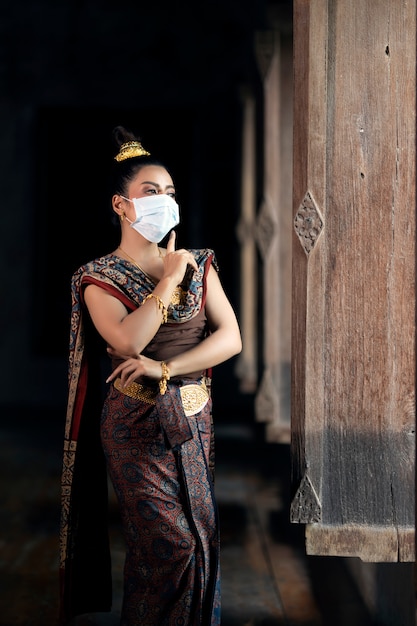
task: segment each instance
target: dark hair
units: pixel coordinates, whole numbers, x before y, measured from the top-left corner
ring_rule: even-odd
[[[127,195],[127,188],[129,184],[135,177],[142,167],[149,165],[155,165],[163,167],[169,171],[165,164],[151,155],[138,156],[127,158],[122,161],[114,161],[112,183],[112,194]],[[141,142],[141,138],[136,135],[122,126],[118,126],[113,129],[113,137],[118,153],[122,144],[132,141]]]

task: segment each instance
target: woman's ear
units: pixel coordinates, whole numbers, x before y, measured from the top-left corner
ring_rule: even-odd
[[[114,211],[119,217],[120,221],[123,221],[123,219],[125,215],[125,211],[123,205],[123,199],[120,195],[116,194],[112,196],[112,207]]]

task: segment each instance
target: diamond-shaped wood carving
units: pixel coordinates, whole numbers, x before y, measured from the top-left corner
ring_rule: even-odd
[[[315,246],[324,227],[324,221],[311,193],[307,191],[294,219],[294,227],[297,235],[307,255],[309,255]]]
[[[255,408],[256,420],[262,422],[271,422],[277,419],[279,403],[278,395],[273,381],[272,374],[269,368],[267,368],[264,373],[262,379],[255,401]]]
[[[256,240],[263,259],[265,259],[277,233],[277,229],[276,218],[274,214],[274,210],[271,204],[268,200],[264,200],[258,215],[256,226]]]
[[[263,78],[265,79],[271,65],[274,52],[275,34],[273,31],[260,31],[255,33],[255,44],[256,58],[258,63],[258,67]]]

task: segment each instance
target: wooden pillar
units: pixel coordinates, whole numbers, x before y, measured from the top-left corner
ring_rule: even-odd
[[[241,212],[237,230],[237,235],[240,245],[240,261],[241,265],[240,278],[240,321],[243,345],[242,351],[237,361],[236,373],[240,382],[240,388],[243,393],[252,393],[256,390],[257,382],[257,356],[258,352],[257,329],[257,260],[255,230],[256,210],[256,109],[255,98],[249,88],[242,88],[241,93],[242,111],[242,151],[241,174]]]
[[[306,524],[306,553],[313,555],[356,556],[367,562],[411,562],[415,560],[415,393],[416,362],[415,333],[415,225],[416,3],[396,0],[294,0],[294,137],[292,355],[292,437],[293,481],[292,522]]]
[[[292,39],[285,30],[286,25],[278,21],[273,30],[257,35],[257,55],[264,88],[264,165],[263,198],[256,223],[256,234],[262,262],[263,334],[263,368],[260,385],[255,401],[256,420],[266,423],[267,441],[289,443],[290,439],[290,371],[291,349],[291,285],[292,173]]]

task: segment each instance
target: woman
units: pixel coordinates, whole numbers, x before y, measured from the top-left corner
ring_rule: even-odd
[[[211,369],[241,351],[241,337],[236,317],[219,280],[214,252],[208,249],[188,250],[175,248],[175,227],[179,221],[173,181],[169,171],[145,150],[137,138],[120,126],[114,132],[119,151],[115,159],[115,177],[112,208],[121,226],[120,246],[113,252],[79,268],[73,275],[68,398],[62,483],[61,550],[61,623],[83,613],[111,610],[110,554],[107,536],[107,469],[118,499],[126,546],[121,626],[214,625],[220,624],[219,544],[217,515],[213,486],[213,432],[210,389]],[[105,398],[101,403],[101,347],[111,359],[111,372],[106,381],[109,385]],[[166,249],[157,245],[170,232]]]

